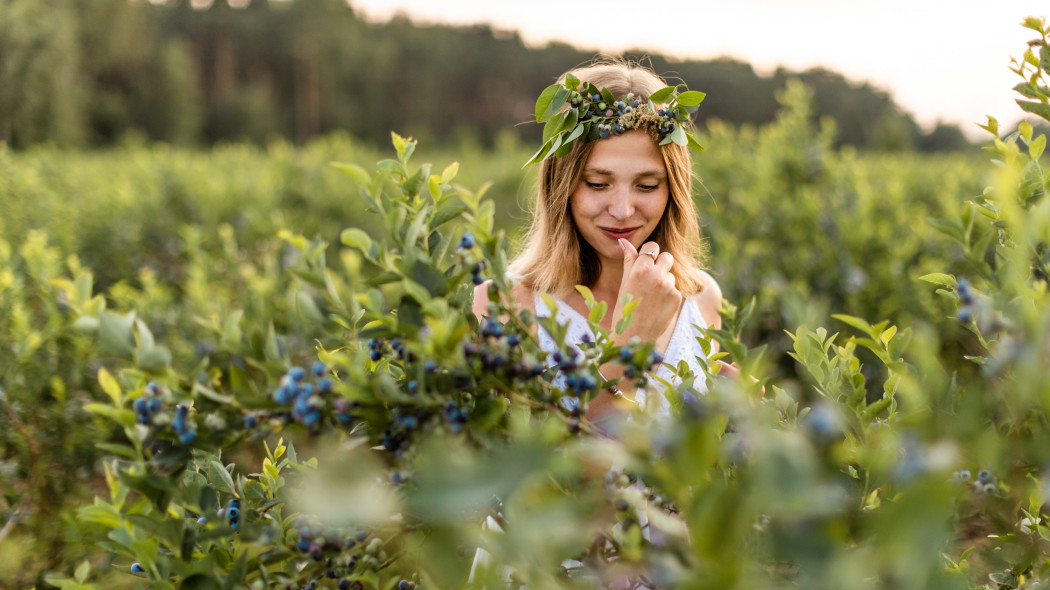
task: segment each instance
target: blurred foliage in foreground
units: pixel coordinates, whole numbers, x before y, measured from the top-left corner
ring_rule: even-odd
[[[338,166],[361,192],[330,211],[361,208],[355,222],[330,221],[300,205],[270,211],[273,232],[256,243],[240,238],[255,219],[248,199],[219,216],[223,201],[187,199],[196,219],[163,222],[151,191],[72,203],[51,186],[67,165],[55,153],[3,154],[0,164],[14,171],[2,194],[28,215],[52,202],[48,238],[17,217],[3,218],[1,297],[3,482],[2,579],[9,586],[48,582],[65,588],[153,587],[444,588],[465,586],[474,548],[485,547],[494,565],[479,571],[475,586],[495,587],[506,574],[534,588],[648,585],[667,588],[1042,588],[1047,577],[1047,413],[1049,177],[1038,162],[1047,141],[1026,126],[1002,139],[995,121],[985,190],[969,189],[974,162],[874,160],[830,149],[832,132],[809,121],[802,89],[793,88],[778,123],[758,130],[713,129],[704,142],[737,156],[720,161],[714,148],[697,163],[715,202],[701,201],[726,293],[756,293],[755,305],[725,306],[725,331],[709,333],[756,383],[745,386],[711,375],[711,392],[697,397],[686,384],[668,392],[676,419],[655,425],[640,414],[605,439],[581,415],[600,385],[593,362],[614,357],[639,369],[653,358],[644,343],[623,353],[601,335],[581,358],[564,346],[557,369],[548,367],[532,336],[533,318],[495,305],[480,326],[469,312],[472,274],[491,278],[500,292],[510,241],[495,219],[511,203],[453,184],[464,181],[459,165],[414,166],[415,143],[394,136],[397,157],[368,168],[350,162]],[[130,266],[100,290],[81,259],[77,232],[111,215],[135,210],[126,228],[150,221],[149,236],[173,232],[178,273],[165,274],[145,239],[111,251],[114,264]],[[1043,115],[1050,55],[1043,21],[1027,19],[1040,36],[1016,65],[1031,111]],[[249,177],[266,183],[267,154],[239,147],[229,152],[265,164]],[[125,150],[158,168],[170,166],[150,150]],[[487,514],[503,520],[503,534],[481,529]],[[192,186],[221,185],[231,166]],[[786,349],[798,372],[776,370]],[[339,234],[342,248],[313,238]],[[791,333],[783,344],[770,336],[782,327]],[[117,178],[115,163],[94,173]],[[205,159],[176,153],[200,169]]]

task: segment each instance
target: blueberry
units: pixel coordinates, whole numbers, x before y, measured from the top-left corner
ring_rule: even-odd
[[[273,394],[273,398],[276,403],[280,405],[284,405],[289,404],[292,398],[292,392],[287,388],[282,386],[275,390]]]
[[[989,484],[992,480],[992,475],[989,469],[983,469],[978,472],[977,478],[979,482],[983,484]]]
[[[434,373],[439,368],[436,362],[432,360],[427,360],[424,364],[424,370],[428,373]]]
[[[958,311],[957,317],[959,321],[963,323],[967,323],[971,322],[973,318],[972,313],[970,309],[964,307]]]
[[[958,472],[959,479],[963,482],[969,482],[972,476],[970,471],[965,469]]]
[[[333,388],[334,384],[332,380],[326,377],[319,379],[317,385],[317,389],[319,393],[326,394],[331,392]]]
[[[988,495],[993,495],[996,491],[996,486],[991,483],[985,483],[981,488],[981,492]]]
[[[973,301],[972,293],[967,279],[959,278],[957,288],[959,294],[960,300],[964,305],[971,305]]]
[[[622,360],[627,361],[631,360],[633,358],[633,354],[629,347],[622,347],[620,350],[620,356]]]
[[[520,343],[520,339],[516,334],[512,334],[507,336],[507,342],[508,346],[513,347],[517,347]]]
[[[663,363],[663,358],[661,354],[654,351],[649,358],[649,362],[650,366],[655,366],[659,365]]]
[[[607,138],[611,136],[611,134],[607,129],[603,128],[599,130],[599,137],[605,139],[603,138]]]
[[[290,369],[287,374],[292,380],[297,382],[302,380],[305,376],[305,372],[303,368],[297,366]]]
[[[344,578],[339,581],[338,586],[338,590],[349,590],[351,586],[350,579]]]
[[[596,93],[592,95],[592,100],[596,102],[601,100],[601,95],[597,93]]]
[[[179,404],[176,408],[176,418],[180,418],[184,419],[188,414],[189,408],[184,404]]]
[[[158,398],[153,398],[148,401],[146,405],[147,409],[150,414],[155,414],[161,411],[163,407],[163,402]]]
[[[315,410],[307,413],[303,415],[302,422],[306,427],[312,427],[319,423],[320,419],[320,412]]]
[[[301,552],[305,553],[309,550],[311,542],[305,538],[300,538],[297,544],[297,549]]]
[[[410,590],[413,588],[413,584],[407,580],[403,579],[399,581],[398,590]]]
[[[469,249],[474,247],[476,241],[472,233],[468,231],[464,234],[459,243],[457,247],[460,249]]]
[[[321,361],[316,361],[313,366],[313,371],[314,375],[318,377],[322,377],[327,371],[327,366]]]
[[[200,517],[199,517],[197,521],[198,523],[199,524],[203,525],[207,523],[207,521],[206,517],[202,516]]]
[[[418,427],[418,418],[413,415],[406,415],[400,418],[400,422],[405,428],[410,430],[414,429]]]
[[[615,123],[615,124],[613,128],[615,133],[618,134],[622,134],[625,130],[619,122]]]
[[[368,341],[368,345],[370,349],[374,350],[379,349],[383,342],[379,339],[373,338]]]
[[[145,571],[141,564],[137,562],[136,562],[131,565],[130,569],[131,573],[144,573]]]
[[[196,440],[197,436],[195,431],[190,430],[186,430],[179,435],[179,439],[182,444],[191,444]]]
[[[418,394],[418,382],[415,380],[411,380],[407,385],[408,391],[413,395]]]
[[[641,101],[637,99],[635,99],[634,101],[633,99],[632,106],[635,107],[639,107],[641,103]]]
[[[370,351],[369,356],[372,361],[379,361],[382,357],[382,352],[376,349],[374,349]]]
[[[140,397],[133,402],[133,410],[141,416],[148,414],[147,402],[144,398]]]
[[[480,285],[485,281],[484,277],[479,274],[472,274],[471,279],[472,283],[475,285]]]

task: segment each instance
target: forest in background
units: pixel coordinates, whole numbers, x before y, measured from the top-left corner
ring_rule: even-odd
[[[340,129],[375,145],[386,144],[391,129],[430,142],[476,141],[488,147],[507,134],[531,142],[539,138],[540,126],[530,124],[535,97],[559,73],[594,58],[595,53],[558,42],[539,48],[528,48],[517,33],[484,26],[460,27],[418,24],[403,16],[377,24],[364,19],[342,0],[255,0],[238,9],[221,0],[204,9],[194,9],[188,0],[170,0],[162,5],[124,0],[0,0],[0,141],[17,150],[44,143],[65,147],[103,147],[117,144],[130,135],[179,145],[205,146],[228,141],[264,142],[279,136],[299,142]],[[926,132],[884,91],[822,68],[795,73],[781,68],[768,76],[760,75],[747,63],[726,58],[708,61],[674,61],[666,56],[627,51],[626,57],[650,61],[655,71],[708,94],[697,123],[718,119],[735,125],[771,123],[778,110],[776,94],[793,77],[813,88],[813,114],[835,120],[837,144],[879,151],[948,151],[970,147],[957,125],[941,124]]]

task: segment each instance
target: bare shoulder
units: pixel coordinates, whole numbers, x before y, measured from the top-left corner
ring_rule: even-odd
[[[693,296],[707,325],[715,329],[721,329],[721,321],[720,312],[722,304],[722,292],[716,280],[707,271],[699,270],[705,284],[703,290]]]
[[[519,283],[512,288],[510,295],[510,302],[511,306],[520,311],[526,309],[534,312],[533,290]],[[493,281],[487,280],[474,288],[474,299],[472,309],[475,316],[479,319],[488,314],[487,307],[490,301],[489,292],[489,287]]]

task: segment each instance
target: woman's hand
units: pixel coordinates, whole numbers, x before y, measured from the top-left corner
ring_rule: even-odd
[[[676,288],[674,275],[670,271],[674,261],[670,253],[660,251],[660,246],[655,242],[645,242],[638,251],[628,240],[620,239],[619,244],[624,253],[623,275],[612,317],[613,329],[623,316],[623,298],[628,295],[633,300],[641,300],[633,313],[634,320],[624,333],[618,335],[617,341],[625,343],[627,339],[636,336],[645,341],[656,341],[664,332],[678,312],[684,298]]]

